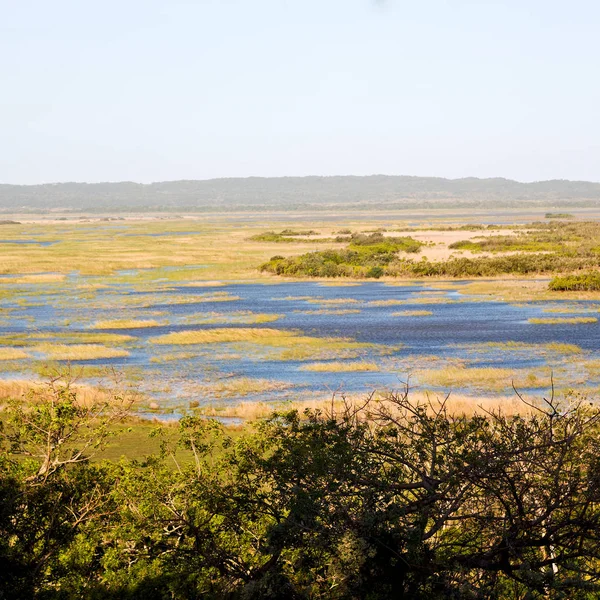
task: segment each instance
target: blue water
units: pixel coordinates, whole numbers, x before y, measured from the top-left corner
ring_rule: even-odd
[[[390,286],[375,281],[350,287],[328,287],[316,283],[234,284],[217,287],[189,287],[178,284],[159,282],[151,289],[137,289],[123,284],[103,287],[88,294],[85,290],[85,279],[74,274],[68,280],[69,293],[65,293],[65,284],[46,285],[44,295],[32,294],[39,286],[20,286],[19,304],[4,299],[0,334],[23,334],[45,341],[55,335],[72,335],[94,331],[91,326],[98,320],[129,318],[160,321],[160,327],[104,330],[134,337],[123,346],[131,353],[124,358],[81,361],[81,364],[110,365],[127,373],[132,369],[136,372],[141,389],[160,400],[161,406],[179,407],[190,400],[201,402],[235,402],[243,398],[230,394],[214,394],[211,386],[244,377],[281,382],[281,389],[247,395],[243,399],[280,399],[341,389],[350,393],[400,385],[414,369],[429,365],[432,355],[470,367],[535,368],[548,365],[563,374],[578,368],[571,355],[543,352],[543,345],[555,342],[578,345],[584,352],[575,359],[600,359],[600,324],[535,325],[528,322],[531,317],[595,316],[591,314],[568,314],[573,301],[564,301],[566,314],[543,312],[547,308],[560,306],[562,302],[531,302],[521,305],[487,301],[461,293],[462,284],[458,283],[450,290],[437,290],[425,282],[414,285]],[[249,344],[220,344],[169,346],[152,344],[151,338],[172,332],[227,327],[247,327],[291,330],[318,338],[343,338],[377,345],[363,350],[358,360],[378,363],[380,372],[311,372],[301,369],[309,362],[326,362],[323,358],[284,361]],[[277,321],[253,325],[234,322],[242,312],[284,315]],[[188,322],[215,314],[231,319],[231,323],[193,324]],[[483,345],[490,343],[515,342],[532,345],[524,349],[509,349]],[[578,310],[600,311],[600,301],[577,301]],[[393,312],[431,310],[430,317],[396,316]],[[238,299],[225,302],[211,301],[211,294],[227,294]],[[418,301],[424,296],[443,299],[449,303],[425,304]],[[164,354],[191,353],[176,360],[163,361]],[[403,304],[377,306],[372,302],[399,301]],[[169,301],[182,297],[192,302],[170,305]],[[330,311],[349,309],[360,312],[338,315]],[[586,384],[596,387],[600,382],[588,377]],[[349,301],[341,304],[327,304],[326,300]],[[416,376],[415,385],[424,387]],[[323,309],[328,314],[314,314]],[[426,386],[439,392],[444,389]]]

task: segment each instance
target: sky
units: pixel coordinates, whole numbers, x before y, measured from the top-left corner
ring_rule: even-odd
[[[568,179],[600,181],[600,2],[594,0],[257,0],[0,0],[0,183],[31,184],[65,181],[156,181],[223,177],[376,174],[458,177],[504,177],[525,181]]]

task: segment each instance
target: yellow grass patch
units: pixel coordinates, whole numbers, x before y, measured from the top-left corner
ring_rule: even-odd
[[[564,318],[532,318],[528,319],[528,322],[534,324],[554,325],[557,324],[584,324],[595,323],[599,320],[594,317],[566,317]]]
[[[202,406],[197,410],[202,414],[209,417],[216,417],[237,418],[250,421],[270,416],[274,411],[284,411],[297,410],[301,415],[306,409],[327,411],[334,410],[338,413],[344,409],[344,403],[340,397],[324,397],[315,399],[281,402],[248,401],[235,404]],[[528,415],[532,413],[532,409],[523,403],[513,394],[508,396],[485,397],[462,395],[452,395],[446,401],[445,405],[450,414],[471,416],[478,414],[485,414],[489,411],[497,411],[509,415]],[[411,401],[427,404],[430,412],[439,407],[445,396],[414,392],[410,394]],[[345,399],[352,406],[362,406],[365,399],[364,394],[355,394]],[[385,398],[386,393],[381,393],[376,396],[381,400]],[[377,406],[375,402],[367,411]]]
[[[213,343],[248,343],[264,347],[271,352],[270,358],[274,360],[290,360],[323,359],[339,357],[348,358],[355,358],[368,349],[379,349],[380,353],[393,352],[393,348],[383,347],[379,348],[373,344],[355,342],[342,338],[322,338],[305,336],[295,332],[265,328],[216,328],[204,330],[175,332],[154,338],[150,342],[161,345],[208,344]]]
[[[32,347],[32,351],[44,353],[47,359],[54,360],[87,360],[122,357],[128,356],[129,352],[123,349],[110,348],[99,344],[73,344],[75,345],[60,344],[42,343]]]
[[[511,351],[547,352],[553,352],[561,354],[578,354],[582,353],[582,348],[574,344],[555,342],[551,342],[543,344],[530,344],[522,342],[510,341],[505,342],[488,342],[483,344],[485,347],[496,348],[500,350]]]
[[[368,304],[370,306],[387,306],[398,305],[406,303],[406,301],[405,300],[395,299],[386,299],[388,300],[383,300],[369,301]]]
[[[426,310],[404,310],[406,311],[396,312],[392,313],[392,316],[404,316],[413,317],[430,316],[434,312]]]
[[[159,322],[155,320],[146,320],[124,319],[117,319],[113,320],[105,320],[96,322],[93,326],[94,329],[124,329],[147,328],[160,326]]]
[[[321,287],[354,287],[359,286],[362,284],[358,282],[333,281],[329,281],[327,282],[320,282],[318,285]]]
[[[5,277],[0,277],[0,283],[24,284],[35,283],[46,283],[61,282],[66,278],[66,274],[54,273],[42,273],[36,274],[22,275],[18,277],[7,278]]]
[[[417,371],[417,377],[424,383],[448,388],[459,387],[470,387],[491,390],[498,390],[512,387],[513,381],[517,388],[538,387],[543,387],[550,384],[550,369],[543,372],[544,373],[493,367],[477,368],[468,368],[460,366],[448,366],[441,369],[425,369]]]
[[[375,363],[363,362],[320,362],[318,363],[312,363],[302,366],[300,369],[304,371],[321,372],[372,372],[379,371],[379,367]]]
[[[17,360],[22,359],[29,358],[29,355],[23,350],[19,348],[12,348],[0,347],[0,360]]]

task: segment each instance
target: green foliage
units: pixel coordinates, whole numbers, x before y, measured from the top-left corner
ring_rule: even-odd
[[[431,261],[424,258],[420,261],[410,260],[397,255],[398,251],[418,252],[421,244],[411,238],[400,238],[386,237],[380,233],[352,235],[350,244],[346,250],[314,252],[288,258],[274,257],[268,262],[262,265],[260,269],[279,275],[313,277],[372,277],[371,267],[378,267],[377,276],[432,277],[487,277],[508,274],[541,274],[571,272],[600,267],[600,223],[592,222],[568,223],[564,222],[536,223],[531,224],[517,236],[494,236],[456,242],[450,245],[451,249],[469,250],[474,253],[491,252],[498,256],[455,256],[443,261]]]
[[[261,270],[272,272],[279,275],[306,276],[315,277],[362,277],[379,278],[386,273],[385,267],[396,260],[398,252],[417,253],[423,244],[409,237],[387,237],[377,232],[370,234],[351,234],[349,246],[343,250],[328,250],[310,253],[288,258],[277,256],[273,257],[269,262],[261,266]]]
[[[289,598],[319,600],[410,598],[419,599],[473,598],[590,599],[600,592],[600,412],[572,397],[564,409],[553,400],[531,407],[531,416],[512,416],[496,413],[471,417],[449,414],[444,403],[418,404],[405,391],[380,400],[367,399],[361,407],[348,406],[339,413],[314,411],[277,413],[232,439],[216,421],[185,417],[179,424],[179,440],[164,436],[159,454],[140,462],[91,464],[79,451],[86,423],[78,419],[75,398],[60,391],[39,399],[41,413],[52,413],[65,434],[60,437],[81,461],[60,460],[52,470],[44,469],[45,457],[24,454],[39,443],[38,416],[26,416],[32,409],[15,405],[8,409],[0,439],[0,598],[85,598],[257,600]],[[194,460],[181,463],[180,450]]]
[[[589,273],[578,274],[554,277],[550,282],[548,288],[553,291],[596,291],[600,290],[600,272],[593,272]]]
[[[546,220],[547,219],[570,219],[574,218],[574,215],[569,213],[560,213],[562,212],[555,213],[551,212],[547,212],[545,215]]]

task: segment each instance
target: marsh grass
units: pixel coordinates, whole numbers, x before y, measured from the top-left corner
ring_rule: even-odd
[[[517,388],[538,388],[550,385],[551,369],[549,368],[533,371],[518,370],[505,368],[489,367],[468,367],[448,366],[441,369],[423,369],[416,372],[419,380],[424,383],[447,388],[471,388],[494,391],[512,388],[513,383]]]
[[[35,352],[43,353],[48,360],[69,361],[90,360],[123,357],[129,356],[129,351],[122,349],[112,348],[98,344],[77,344],[71,345],[51,343],[39,343],[30,349]]]
[[[553,307],[544,308],[542,312],[546,313],[571,314],[590,314],[599,312],[598,307],[590,308],[579,307],[573,306],[557,306]]]
[[[0,277],[0,283],[20,284],[55,283],[64,281],[66,278],[66,274],[56,273],[38,273],[36,274],[32,274],[22,275],[18,277],[14,277],[8,278],[4,277]]]
[[[406,310],[404,311],[396,312],[392,313],[392,317],[393,316],[419,317],[428,316],[434,315],[432,311],[424,310]]]
[[[339,362],[327,362],[311,363],[301,366],[300,370],[304,371],[319,372],[376,372],[380,370],[377,364],[370,362]]]
[[[207,417],[230,418],[236,418],[246,422],[250,422],[271,416],[274,412],[286,412],[294,410],[303,416],[305,409],[342,412],[346,406],[362,406],[366,396],[363,392],[349,395],[340,394],[325,396],[315,399],[267,402],[261,401],[247,401],[233,404],[211,405],[198,406],[197,413]],[[522,402],[514,395],[488,397],[484,396],[452,395],[448,397],[434,393],[411,391],[410,396],[414,401],[429,406],[428,410],[431,414],[442,402],[447,407],[449,414],[473,416],[486,414],[493,411],[511,415],[530,415],[534,410]],[[374,399],[384,399],[389,392],[384,389],[373,394]],[[536,400],[532,399],[534,405]]]
[[[224,313],[210,313],[202,315],[191,315],[185,319],[186,323],[191,325],[224,324],[261,324],[274,322],[285,317],[285,314],[261,313],[253,313],[247,310],[246,312]]]
[[[31,356],[26,352],[20,348],[6,347],[0,347],[0,361],[5,361],[25,359],[29,358]]]
[[[541,344],[530,344],[522,342],[510,341],[506,342],[488,342],[482,345],[485,347],[497,349],[511,352],[515,351],[538,352],[546,353],[551,352],[561,354],[580,354],[584,351],[578,345],[558,342],[552,342]]]
[[[222,380],[210,385],[207,389],[207,392],[216,397],[241,397],[251,395],[276,391],[282,391],[290,388],[292,384],[285,382],[265,379],[245,377],[241,377]]]
[[[356,282],[336,281],[325,281],[318,284],[321,287],[355,287],[363,285],[361,282]]]
[[[315,360],[344,359],[358,358],[369,352],[379,355],[391,354],[399,348],[353,341],[345,338],[319,337],[306,336],[297,332],[264,328],[217,328],[203,330],[175,332],[151,339],[151,343],[160,345],[215,344],[233,344],[236,354],[244,356],[251,356],[253,360],[273,360],[290,361],[311,359]]]
[[[118,319],[106,320],[96,322],[92,327],[94,329],[131,329],[157,327],[162,324],[155,320]]]
[[[562,318],[558,317],[556,318],[532,318],[528,319],[528,322],[534,324],[549,325],[572,324],[588,324],[595,323],[599,320],[595,317],[566,317]]]

